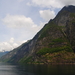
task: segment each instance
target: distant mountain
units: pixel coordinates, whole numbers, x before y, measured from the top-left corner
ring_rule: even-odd
[[[0,57],[1,57],[9,52],[10,51],[3,51],[5,52],[0,52]]]
[[[1,61],[8,62],[12,62],[21,64],[30,63],[46,63],[44,64],[53,63],[75,63],[75,53],[74,55],[75,49],[75,6],[69,5],[71,6],[66,6],[62,8],[62,9],[53,20],[51,20],[46,24],[45,25],[34,37],[33,39],[28,41],[29,42],[24,43],[20,46],[16,48],[12,51],[5,55],[1,58]]]

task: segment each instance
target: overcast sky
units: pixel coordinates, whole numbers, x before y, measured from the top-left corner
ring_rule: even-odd
[[[66,6],[69,5],[75,5],[75,0],[0,0],[0,51],[5,50],[9,51],[16,47],[17,47],[21,44],[27,41],[28,40],[33,38],[34,36],[44,25],[46,23],[51,19],[53,19],[61,8],[66,5]]]

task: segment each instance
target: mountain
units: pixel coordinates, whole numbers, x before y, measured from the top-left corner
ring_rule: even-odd
[[[10,51],[2,51],[4,52],[0,52],[0,57],[1,57],[9,52]]]
[[[70,6],[66,6],[61,9],[55,18],[51,20],[46,24],[45,25],[34,37],[34,38],[30,40],[25,43],[24,43],[20,46],[14,49],[7,54],[2,57],[1,56],[1,61],[15,63],[23,64],[28,63],[46,63],[44,64],[53,63],[74,63],[75,61],[75,53],[74,55],[75,49],[75,6],[69,5]]]

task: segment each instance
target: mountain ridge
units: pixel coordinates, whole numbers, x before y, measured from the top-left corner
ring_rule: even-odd
[[[72,62],[73,64],[75,61],[75,57],[74,59],[75,55],[74,53],[75,51],[75,35],[74,37],[75,33],[75,29],[74,31],[75,25],[75,10],[74,12],[75,6],[69,5],[71,6],[66,7],[66,6],[62,8],[62,9],[57,15],[54,19],[51,20],[46,24],[45,25],[34,37],[34,38],[27,42],[16,48],[12,51],[7,54],[0,59],[5,62],[9,62],[13,63],[12,62],[21,64],[30,63],[46,63],[44,64],[49,63],[68,63]]]

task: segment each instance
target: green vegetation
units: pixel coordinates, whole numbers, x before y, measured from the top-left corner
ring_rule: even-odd
[[[40,37],[39,36],[39,40],[42,39],[42,38],[47,36],[48,35],[47,30],[49,27],[48,23],[40,32],[41,33],[42,33]]]
[[[64,50],[68,52],[72,52],[73,51],[71,47],[67,46],[65,46],[61,47],[51,48],[45,48],[41,49],[36,53],[39,55],[44,55],[48,53],[52,53],[57,52]]]
[[[49,64],[47,63],[51,64],[50,63],[52,64],[53,62],[54,64],[59,63],[63,63],[61,64],[68,63],[74,63],[75,61],[75,54],[72,52],[68,52],[64,50],[62,51],[61,51],[53,53],[48,53],[44,55],[41,56],[40,59],[38,59],[40,62],[43,61],[43,62]],[[41,58],[42,60],[40,60]]]
[[[32,61],[32,59],[31,61],[32,57],[27,57],[29,58],[24,57],[18,61],[20,62],[18,63],[22,64],[27,63]]]
[[[54,43],[56,42],[53,42],[49,43],[49,46],[56,44]]]
[[[45,37],[49,35],[48,32],[50,32],[50,31],[58,28],[58,27],[52,20],[50,23],[46,24],[44,28],[40,31],[41,36],[39,37],[39,41],[40,40]]]
[[[60,38],[56,38],[58,39],[53,39],[52,42],[56,42],[61,43],[65,41],[66,40],[64,40]]]
[[[40,40],[45,37],[47,37],[51,34],[48,33],[53,32],[54,33],[59,30],[60,31],[63,33],[62,29],[63,31],[65,27],[66,26],[60,26],[56,25],[52,20],[50,23],[46,24],[42,30],[40,32],[41,36],[40,34],[39,40]]]
[[[75,13],[70,13],[71,18],[72,17],[75,17]]]
[[[64,38],[58,38],[56,39],[52,39],[50,43],[49,42],[49,46],[62,44],[63,43],[65,43],[65,45],[69,42]]]

